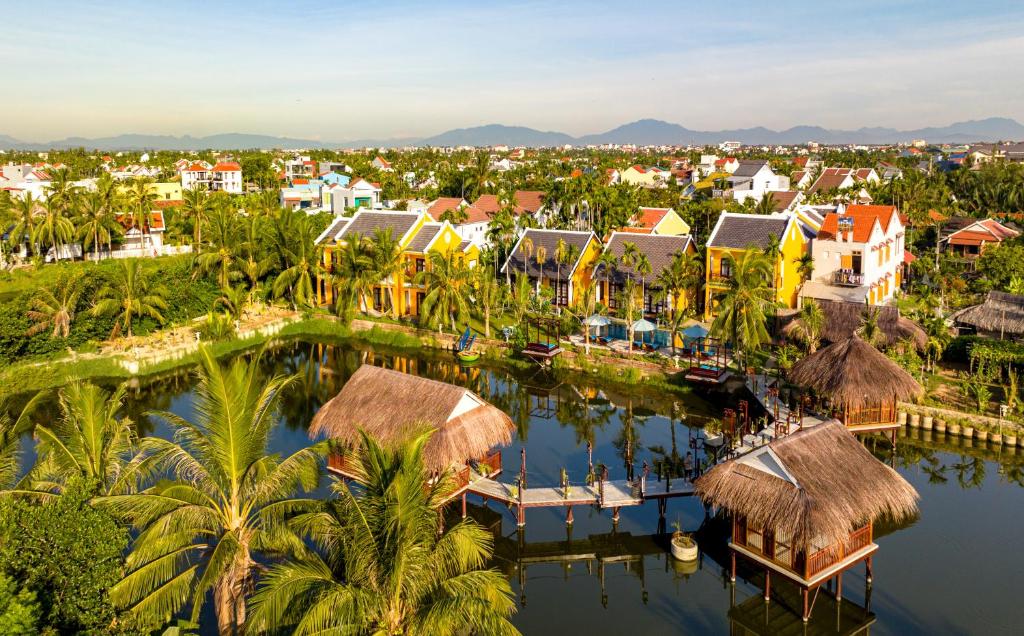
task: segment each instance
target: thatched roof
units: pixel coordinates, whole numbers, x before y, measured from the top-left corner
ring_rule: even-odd
[[[383,444],[397,444],[425,428],[435,429],[425,448],[424,454],[427,470],[438,471],[462,465],[468,460],[482,457],[495,446],[510,443],[514,424],[506,414],[467,389],[454,385],[364,364],[352,376],[337,395],[326,403],[314,417],[310,427],[310,435],[314,437],[325,434],[348,445],[358,444],[360,427]]]
[[[911,485],[892,469],[878,461],[837,419],[792,433],[747,454],[715,466],[695,482],[695,491],[705,502],[743,516],[755,527],[774,530],[778,536],[792,536],[794,545],[823,547],[837,541],[845,541],[851,531],[869,520],[890,518],[898,522],[916,515],[918,494]]]
[[[822,335],[822,339],[830,343],[839,342],[848,338],[859,329],[865,309],[865,303],[822,299],[812,299],[819,305],[825,318]],[[878,314],[878,326],[884,337],[884,344],[890,346],[905,340],[911,340],[919,351],[923,351],[927,342],[927,334],[921,327],[911,320],[900,315],[898,308],[886,305],[872,307]],[[789,338],[798,325],[799,313],[794,313],[782,318],[782,333]]]
[[[838,404],[845,405],[852,409],[889,402],[894,399],[899,400],[911,399],[923,394],[923,388],[912,376],[870,344],[855,334],[845,340],[837,342],[819,350],[794,364],[788,374],[789,382],[812,390]]]
[[[996,291],[990,291],[984,303],[966,308],[955,312],[951,317],[955,323],[970,326],[979,331],[1016,335],[1024,334],[1024,296],[1017,295]]]

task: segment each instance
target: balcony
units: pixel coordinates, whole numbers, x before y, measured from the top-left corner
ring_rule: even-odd
[[[841,269],[834,272],[832,278],[832,285],[851,287],[859,287],[864,285],[864,275],[856,272],[850,269]]]
[[[873,538],[872,525],[869,523],[851,532],[846,540],[825,546],[793,546],[789,540],[751,528],[746,528],[734,520],[733,533],[733,545],[770,563],[774,566],[808,581],[814,579],[831,568],[847,564],[848,559],[871,546]]]
[[[723,286],[728,284],[732,279],[731,273],[725,274],[718,272],[713,272],[708,275],[708,284]]]

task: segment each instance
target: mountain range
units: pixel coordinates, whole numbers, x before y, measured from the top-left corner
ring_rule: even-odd
[[[334,142],[241,133],[218,134],[204,137],[134,134],[95,138],[72,137],[46,142],[27,142],[0,134],[0,148],[23,150],[62,149],[80,147],[99,150],[134,150],[153,149],[186,151],[207,149],[344,148],[422,146],[489,146],[498,145],[544,147],[570,144],[578,146],[608,144],[665,145],[702,145],[733,141],[749,145],[784,145],[801,144],[813,141],[825,144],[884,144],[923,139],[933,143],[961,143],[1024,140],[1024,125],[1012,119],[994,117],[953,123],[947,126],[906,130],[878,127],[864,127],[854,130],[833,130],[818,126],[802,125],[778,131],[762,127],[712,131],[691,130],[678,124],[652,119],[643,119],[600,133],[575,137],[558,131],[542,131],[526,127],[495,124],[450,130],[433,136],[420,138],[365,139]]]

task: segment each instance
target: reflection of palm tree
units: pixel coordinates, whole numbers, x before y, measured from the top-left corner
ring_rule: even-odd
[[[952,465],[957,474],[957,480],[960,486],[965,489],[980,488],[984,482],[986,473],[985,463],[983,459],[979,457],[964,456],[962,455],[959,462]]]

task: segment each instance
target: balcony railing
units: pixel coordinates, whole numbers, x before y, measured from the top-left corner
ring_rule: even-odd
[[[732,274],[723,274],[719,272],[712,272],[708,277],[709,282],[713,284],[724,284],[732,279]]]
[[[833,273],[832,281],[834,285],[842,286],[859,287],[864,285],[864,275],[847,269],[840,269]]]
[[[817,550],[807,555],[803,549],[796,548],[787,541],[780,540],[776,537],[751,528],[745,528],[735,523],[733,535],[735,543],[806,579],[811,579],[818,574],[840,563],[848,556],[870,545],[872,541],[872,526],[868,524],[850,533],[845,542],[837,542]]]

